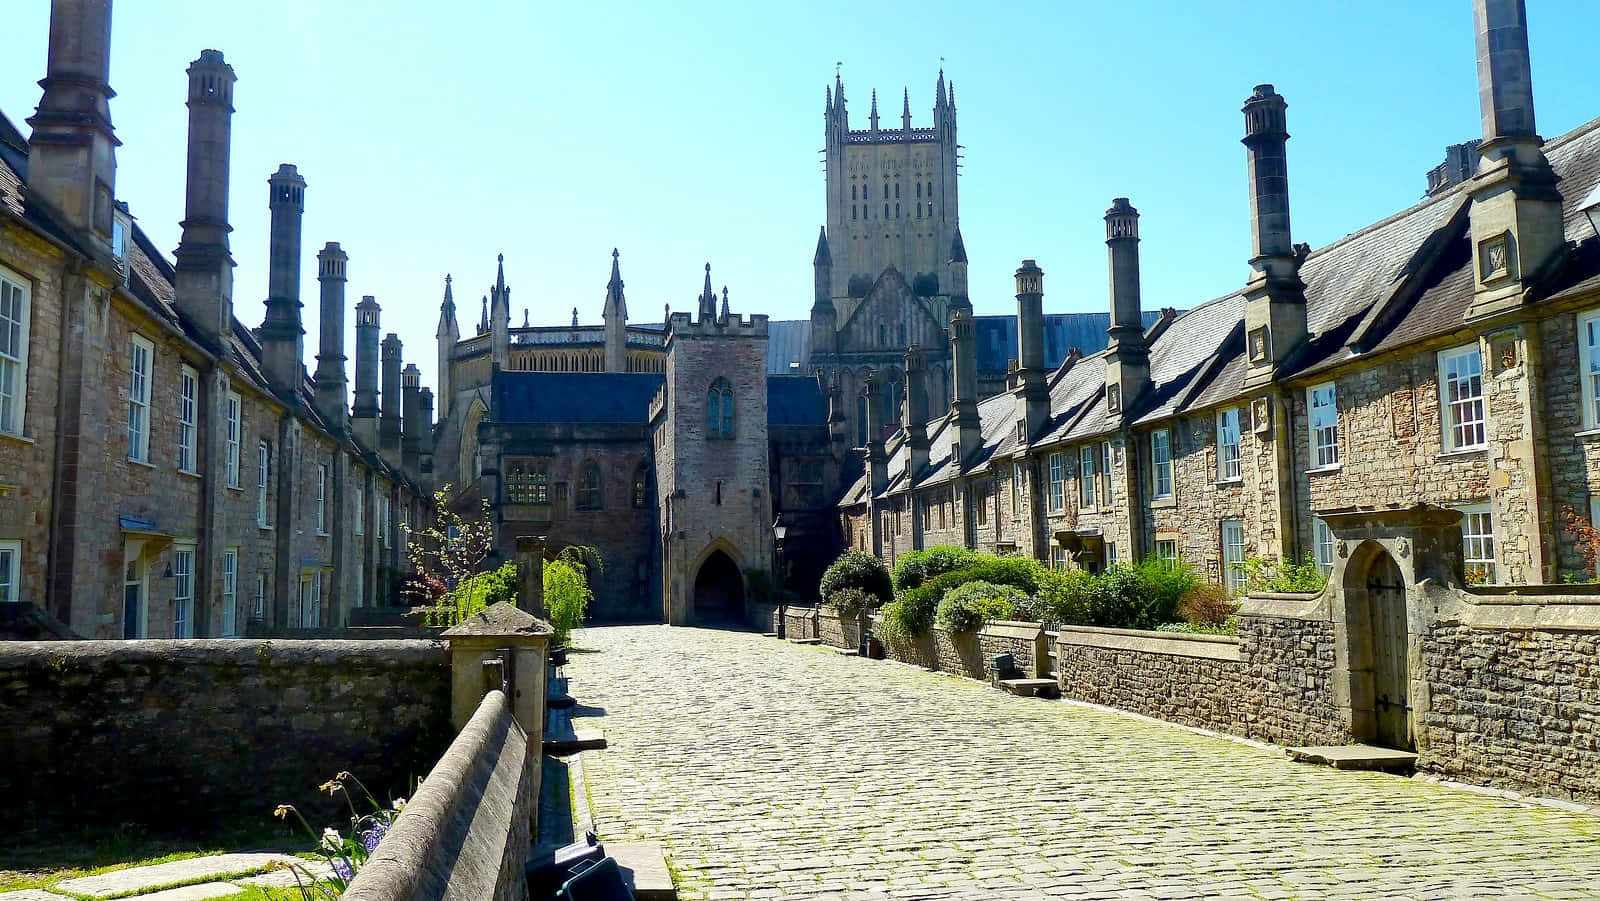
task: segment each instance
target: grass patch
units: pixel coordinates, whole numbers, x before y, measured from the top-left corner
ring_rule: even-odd
[[[48,887],[65,880],[139,866],[152,865],[230,851],[277,850],[305,857],[309,852],[305,838],[264,813],[260,823],[234,823],[201,834],[154,832],[133,824],[87,828],[76,832],[32,829],[10,834],[0,846],[0,891]]]

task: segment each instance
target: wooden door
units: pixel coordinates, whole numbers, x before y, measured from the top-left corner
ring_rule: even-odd
[[[1377,744],[1388,747],[1407,749],[1414,747],[1412,733],[1409,676],[1409,646],[1404,577],[1392,558],[1383,553],[1373,564],[1368,576],[1367,591],[1370,607],[1373,649],[1373,689]]]

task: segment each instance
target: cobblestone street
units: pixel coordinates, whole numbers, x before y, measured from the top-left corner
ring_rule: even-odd
[[[1288,762],[1282,753],[1057,701],[1013,698],[978,683],[741,633],[642,625],[583,630],[568,670],[574,694],[608,736],[609,748],[583,754],[591,804],[602,839],[664,842],[684,898],[1222,897],[1311,898],[1600,898],[1600,819],[1385,775],[1343,772]]]

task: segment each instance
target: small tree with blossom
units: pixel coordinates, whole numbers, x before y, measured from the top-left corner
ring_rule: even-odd
[[[425,528],[414,528],[409,524],[400,524],[407,537],[407,556],[412,569],[423,576],[437,579],[444,583],[448,593],[438,600],[434,615],[435,624],[449,625],[466,615],[472,613],[474,596],[456,597],[459,592],[475,595],[487,589],[475,575],[494,547],[493,526],[489,501],[482,498],[474,515],[465,515],[449,507],[448,498],[451,487],[447,482],[434,493],[435,516]]]
[[[1583,563],[1584,576],[1576,577],[1572,573],[1567,574],[1567,582],[1591,581],[1600,563],[1600,530],[1586,517],[1570,506],[1563,506],[1564,529],[1573,539]]]

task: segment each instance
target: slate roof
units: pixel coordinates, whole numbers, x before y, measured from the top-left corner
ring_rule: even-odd
[[[823,426],[827,425],[828,401],[814,376],[771,375],[766,378],[767,392],[767,419],[769,425],[792,425]]]
[[[494,376],[495,418],[502,422],[533,423],[648,424],[650,400],[665,380],[664,375],[656,373],[563,373],[500,371]]]
[[[1309,334],[1307,344],[1290,362],[1285,378],[1305,380],[1357,359],[1443,337],[1459,330],[1473,293],[1473,252],[1470,233],[1469,182],[1427,199],[1311,253],[1303,263]],[[1240,401],[1246,368],[1243,328],[1244,298],[1240,290],[1198,304],[1172,322],[1150,345],[1152,390],[1130,403],[1136,426]],[[1579,205],[1600,183],[1600,118],[1544,145],[1564,199],[1565,232],[1573,251],[1529,291],[1535,303],[1600,292],[1600,244]],[[1120,427],[1105,407],[1105,355],[1102,350],[1061,369],[1051,379],[1051,419],[1037,445],[1093,440]],[[984,444],[965,472],[981,472],[1014,450],[1015,399],[1006,393],[980,402]],[[926,473],[910,474],[913,485],[931,485],[955,476],[943,419],[930,424],[933,458]],[[895,454],[904,438],[897,435],[890,445],[889,491],[897,491],[908,481]],[[847,505],[865,500],[865,478],[849,488],[841,502]],[[991,427],[991,416],[999,418],[999,428]]]

